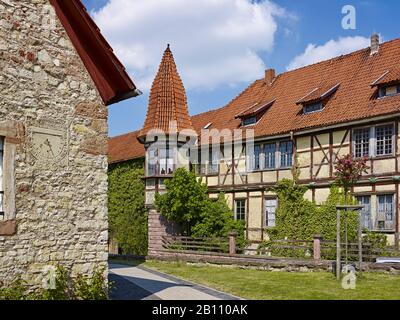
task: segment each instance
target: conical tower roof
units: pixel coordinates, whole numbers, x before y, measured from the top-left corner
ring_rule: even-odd
[[[184,129],[194,129],[188,112],[187,99],[184,86],[177,70],[173,55],[168,44],[168,46],[165,51],[157,74],[153,82],[150,94],[146,120],[138,138],[142,140],[150,130],[158,129],[162,130],[167,134],[172,123],[176,123],[176,128],[178,132]]]

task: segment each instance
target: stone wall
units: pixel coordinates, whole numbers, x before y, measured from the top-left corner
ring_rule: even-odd
[[[9,227],[10,223],[16,223],[16,230],[0,236],[0,281],[7,282],[20,274],[32,284],[40,285],[48,265],[64,264],[75,274],[79,273],[88,274],[97,266],[107,266],[107,256],[108,225],[107,216],[107,111],[91,79],[48,0],[0,0],[0,135],[7,134],[6,124],[18,129],[13,136],[6,136],[6,150],[15,150],[10,154],[11,164],[3,168],[10,178],[4,182],[6,200],[11,204],[4,216],[7,221],[0,221],[0,225]],[[10,198],[10,190],[15,192],[15,197]]]
[[[167,221],[163,216],[154,209],[150,209],[148,216],[148,255],[150,256],[156,254],[163,249],[163,237],[168,236],[179,235],[179,228],[172,223]]]

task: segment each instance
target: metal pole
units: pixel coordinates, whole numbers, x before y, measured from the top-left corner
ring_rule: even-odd
[[[341,246],[340,227],[340,210],[337,210],[337,242],[336,247],[337,251],[336,258],[336,272],[337,280],[339,280],[340,282],[341,276]]]
[[[348,211],[346,208],[345,213],[345,218],[344,216],[345,222],[345,263],[347,266],[348,262]]]
[[[362,256],[363,254],[362,249],[363,251],[362,244],[362,211],[360,210],[358,210],[359,214],[359,220],[358,237],[358,241],[359,259],[359,271],[360,275],[362,271]]]

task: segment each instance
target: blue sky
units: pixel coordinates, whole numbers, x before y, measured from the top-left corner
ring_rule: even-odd
[[[185,0],[133,0],[129,1],[117,0],[82,0],[111,44],[139,88],[145,93],[141,96],[110,106],[109,127],[110,137],[141,128],[146,114],[149,87],[157,69],[166,44],[170,43],[180,72],[187,90],[189,110],[192,115],[225,105],[253,81],[263,76],[263,70],[270,67],[275,68],[278,73],[332,56],[346,53],[368,45],[368,39],[373,32],[378,32],[385,41],[400,37],[398,12],[400,12],[400,1],[394,0],[325,1],[315,0],[236,1],[230,0],[221,0],[219,8],[211,7],[208,0],[189,1]],[[343,18],[342,9],[346,5],[353,5],[356,10],[356,30],[344,30],[341,23]]]

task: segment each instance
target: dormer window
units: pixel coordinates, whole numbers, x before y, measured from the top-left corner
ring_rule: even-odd
[[[255,125],[263,116],[267,111],[273,104],[275,102],[275,98],[267,102],[263,103],[258,102],[254,104],[240,113],[235,116],[235,119],[241,119],[241,125],[242,127],[246,126]]]
[[[304,104],[303,110],[304,114],[308,114],[320,111],[324,110],[323,109],[323,103],[321,102],[315,102],[317,103],[312,103],[305,105]]]
[[[379,88],[379,97],[381,98],[389,96],[394,96],[392,95],[400,94],[400,83],[399,85],[385,86]]]
[[[371,83],[371,87],[375,87],[379,89],[377,94],[378,98],[390,97],[395,95],[400,94],[400,70],[398,69],[393,69],[383,73],[380,77],[373,82]]]
[[[321,111],[323,110],[325,105],[334,93],[339,89],[340,83],[333,85],[323,85],[314,89],[305,96],[295,103],[303,107],[303,114],[309,114]]]
[[[256,124],[257,120],[258,119],[254,116],[252,117],[244,118],[242,121],[242,126],[247,126]]]

